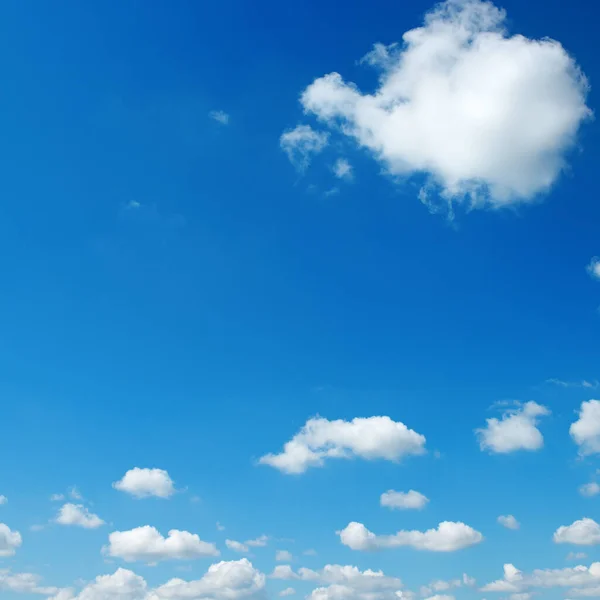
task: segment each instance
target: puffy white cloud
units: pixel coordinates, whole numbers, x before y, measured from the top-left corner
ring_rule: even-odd
[[[380,498],[380,506],[387,507],[393,509],[421,509],[429,502],[428,498],[419,492],[411,489],[407,492],[401,492],[390,490],[382,494]]]
[[[512,515],[502,515],[497,518],[498,523],[506,528],[510,529],[515,530],[519,529],[520,525],[516,518]]]
[[[209,117],[214,120],[223,125],[228,125],[230,121],[230,115],[222,110],[214,110],[209,112]]]
[[[392,535],[376,535],[368,530],[362,523],[352,522],[343,530],[338,532],[342,543],[354,550],[361,550],[365,551],[404,546],[409,546],[419,550],[425,550],[439,552],[449,552],[459,550],[480,543],[483,539],[483,535],[469,526],[461,522],[450,522],[446,521],[440,523],[436,529],[430,529],[424,532],[418,531],[400,531]]]
[[[151,599],[168,600],[237,600],[262,595],[265,585],[265,575],[256,570],[246,558],[236,561],[224,561],[211,565],[206,573],[201,579],[194,581],[184,581],[180,579],[173,579],[155,590]]]
[[[579,487],[579,493],[585,497],[589,497],[597,495],[600,493],[600,485],[596,482],[590,482]]]
[[[71,503],[67,503],[61,507],[55,520],[55,522],[61,525],[82,527],[88,529],[94,529],[106,524],[98,515],[90,512],[87,508],[82,505],[76,505]]]
[[[493,418],[486,419],[486,427],[475,430],[481,450],[487,450],[493,453],[508,453],[520,450],[536,451],[543,447],[543,437],[537,426],[539,417],[551,414],[549,409],[532,401],[530,401],[518,408],[505,411],[501,419]]]
[[[13,556],[18,548],[22,545],[22,537],[18,531],[12,531],[5,523],[0,523],[0,557],[4,557]]]
[[[357,457],[369,460],[380,459],[399,462],[404,456],[424,454],[426,437],[385,416],[374,416],[367,418],[355,418],[351,421],[337,420],[332,421],[319,417],[309,419],[298,434],[284,445],[283,453],[275,454],[268,454],[260,458],[259,462],[276,468],[287,474],[296,474],[305,472],[309,467],[322,467],[328,458],[348,459]]]
[[[213,543],[206,542],[200,539],[198,535],[186,531],[170,530],[166,538],[161,535],[156,528],[147,525],[126,531],[114,531],[109,536],[109,544],[103,548],[103,552],[108,556],[121,558],[128,562],[139,561],[145,561],[149,563],[154,563],[159,561],[175,559],[194,559],[207,556],[218,556],[219,552]]]
[[[600,452],[600,401],[592,399],[581,403],[578,420],[572,423],[569,431],[572,438],[579,447],[579,453],[584,456],[594,454]]]
[[[578,545],[593,545],[600,544],[600,525],[592,519],[588,518],[584,518],[575,522],[568,526],[560,526],[554,534],[553,538],[555,543],[566,543]]]
[[[7,591],[16,593],[39,594],[48,596],[55,594],[59,591],[58,588],[40,586],[41,578],[37,575],[30,573],[13,573],[8,569],[0,569],[0,591]]]
[[[234,540],[226,539],[225,542],[227,548],[236,552],[243,553],[249,553],[249,547],[241,542]]]
[[[317,131],[306,125],[299,125],[295,128],[287,131],[282,134],[280,138],[280,147],[284,151],[295,168],[302,172],[309,166],[313,156],[321,152],[327,146],[329,137],[327,133]]]
[[[168,498],[175,493],[174,483],[166,470],[155,468],[142,468],[136,467],[127,471],[121,480],[113,483],[113,487],[118,490],[125,492],[137,498],[157,497],[162,498]]]
[[[287,597],[295,594],[296,590],[292,587],[288,587],[279,592],[279,597]]]
[[[351,165],[346,158],[338,158],[333,167],[333,172],[336,177],[340,179],[344,179],[348,180],[352,179],[353,175],[353,170]]]
[[[596,279],[600,279],[600,257],[593,257],[589,263],[586,268],[591,277]]]
[[[317,571],[305,568],[301,568],[295,573],[289,565],[278,565],[270,577],[280,579],[291,579],[320,584],[308,597],[313,600],[397,600],[402,587],[402,581],[398,578],[386,576],[382,571],[375,571],[369,570],[361,571],[356,566],[329,564]]]
[[[289,551],[285,550],[277,550],[276,553],[275,560],[281,562],[288,562],[292,561],[292,555]]]
[[[221,562],[211,565],[201,580],[187,581],[175,578],[152,590],[142,577],[127,569],[120,568],[111,575],[98,576],[94,581],[88,584],[78,593],[68,589],[61,590],[52,600],[112,600],[116,598],[120,600],[240,600],[244,598],[259,597],[264,590],[265,576],[258,571],[245,558],[239,561]]]
[[[337,129],[371,152],[394,176],[424,174],[430,178],[420,197],[427,202],[427,190],[436,186],[446,201],[468,199],[473,206],[503,206],[531,200],[551,187],[565,166],[565,153],[574,143],[579,126],[591,113],[586,104],[588,85],[579,68],[559,42],[549,39],[533,40],[521,35],[509,36],[505,29],[505,13],[490,2],[479,0],[449,0],[438,5],[426,15],[424,26],[403,33],[402,44],[377,45],[362,61],[381,69],[379,88],[372,94],[366,94],[334,72],[317,79],[302,93],[301,102],[306,112],[314,114],[325,124]]]

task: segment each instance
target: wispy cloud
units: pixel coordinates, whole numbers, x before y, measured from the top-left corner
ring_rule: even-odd
[[[596,389],[600,387],[600,383],[597,379],[591,380],[569,381],[554,378],[550,378],[545,381],[545,383],[553,385],[564,388],[577,388]]]
[[[214,110],[209,112],[209,117],[223,125],[228,125],[230,122],[230,115],[222,110]]]

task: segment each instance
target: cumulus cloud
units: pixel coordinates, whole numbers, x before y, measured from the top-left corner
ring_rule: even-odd
[[[213,543],[202,541],[197,534],[178,530],[170,530],[166,538],[161,535],[156,528],[147,525],[126,531],[115,531],[109,535],[109,544],[103,548],[103,553],[109,556],[121,558],[128,562],[143,561],[150,563],[155,563],[160,561],[178,559],[194,559],[207,556],[218,556],[219,552]]]
[[[145,580],[131,570],[120,568],[111,575],[98,576],[94,581],[88,584],[78,593],[68,589],[61,590],[52,600],[107,600],[115,598],[122,600],[241,600],[245,598],[260,597],[264,589],[265,579],[264,575],[255,569],[246,558],[239,561],[221,562],[211,565],[201,580],[187,581],[175,578],[154,589],[150,588]]]
[[[516,518],[512,515],[502,515],[497,518],[498,523],[506,528],[510,529],[515,530],[519,529],[520,525]]]
[[[380,505],[392,509],[398,509],[402,510],[407,509],[421,509],[430,501],[427,497],[419,492],[414,490],[410,490],[407,492],[399,492],[392,490],[390,490],[380,495]]]
[[[209,117],[214,120],[223,125],[228,125],[230,121],[230,115],[222,110],[214,110],[209,112]]]
[[[332,421],[319,417],[309,419],[298,434],[286,443],[282,452],[278,454],[268,454],[260,458],[259,462],[274,467],[287,474],[297,474],[305,472],[309,467],[322,467],[327,459],[336,458],[341,459],[360,458],[368,460],[381,459],[397,462],[406,456],[424,454],[426,437],[385,416],[375,416],[367,418],[355,418],[351,421],[338,420]]]
[[[380,70],[379,86],[372,94],[362,93],[356,85],[345,81],[339,73],[334,72],[317,79],[300,95],[304,110],[368,150],[395,176],[425,175],[428,183],[422,188],[421,200],[429,202],[427,190],[437,188],[445,201],[468,199],[472,206],[503,206],[530,201],[551,187],[565,166],[565,153],[573,145],[580,124],[592,114],[586,103],[588,84],[580,69],[559,42],[546,38],[536,40],[506,32],[506,12],[483,0],[446,0],[426,15],[423,26],[404,32],[401,43],[385,46],[378,43],[362,61]]]
[[[280,146],[296,169],[302,172],[308,168],[313,156],[321,152],[328,144],[329,135],[324,132],[319,132],[307,125],[299,125],[295,128],[287,131],[282,134],[280,138]]]
[[[8,503],[8,498],[6,496],[2,495],[0,495],[0,505],[4,505]]]
[[[447,581],[445,580],[437,580],[433,581],[427,585],[421,587],[420,592],[421,596],[426,597],[430,597],[439,592],[444,592],[464,586],[471,587],[475,585],[475,580],[464,573],[461,579],[455,579]]]
[[[566,526],[560,526],[556,531],[553,538],[555,543],[567,543],[577,545],[595,545],[600,544],[600,525],[591,518],[584,518]]]
[[[276,553],[275,560],[279,562],[289,562],[293,559],[292,555],[289,551],[285,550],[277,550]]]
[[[483,535],[469,526],[461,522],[452,522],[446,521],[439,524],[436,529],[430,529],[424,532],[414,530],[410,531],[403,530],[391,535],[377,535],[368,530],[362,523],[351,522],[347,527],[338,533],[343,544],[354,550],[369,551],[404,546],[408,546],[418,550],[423,550],[439,552],[450,552],[462,549],[480,543],[483,539]]]
[[[247,545],[241,542],[235,540],[225,539],[225,543],[228,549],[241,553],[248,553],[249,549]]]
[[[168,498],[175,493],[174,483],[166,470],[155,468],[140,468],[136,467],[127,471],[121,480],[113,483],[113,487],[117,490],[125,492],[137,498],[157,497],[162,498]]]
[[[346,158],[338,158],[333,167],[333,172],[336,177],[340,179],[344,179],[348,180],[352,179],[353,175],[353,170],[351,165]]]
[[[591,497],[600,494],[600,485],[595,482],[589,482],[591,483],[584,484],[579,487],[579,493],[583,496],[587,497]]]
[[[578,420],[571,424],[569,432],[573,440],[579,447],[579,453],[583,456],[594,454],[600,452],[600,401],[592,399],[581,403]]]
[[[0,569],[0,591],[5,591],[17,593],[36,594],[50,596],[58,593],[60,589],[53,587],[46,587],[41,585],[41,577],[31,573],[13,573],[8,569]]]
[[[270,577],[278,579],[297,580],[314,583],[320,585],[308,596],[312,600],[397,600],[403,586],[402,581],[397,578],[387,576],[381,571],[366,570],[362,571],[354,566],[330,564],[317,571],[305,568],[301,568],[295,573],[289,565],[278,565]]]
[[[263,534],[256,538],[248,540],[246,540],[245,544],[251,547],[263,547],[267,545],[269,538],[267,535]]]
[[[7,557],[12,556],[16,553],[16,549],[22,545],[22,537],[18,531],[12,531],[9,526],[3,523],[0,523],[0,557]]]
[[[516,409],[506,410],[501,419],[493,418],[486,419],[486,427],[475,430],[481,449],[494,453],[508,453],[520,450],[536,451],[543,447],[543,437],[537,426],[540,417],[550,415],[550,409],[531,401]]]
[[[106,524],[98,515],[90,512],[87,508],[82,505],[76,505],[71,503],[67,503],[61,507],[55,520],[57,524],[69,526],[77,526],[88,529],[94,529]]]

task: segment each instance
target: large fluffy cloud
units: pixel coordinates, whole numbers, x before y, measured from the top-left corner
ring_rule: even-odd
[[[22,543],[22,537],[18,531],[12,531],[9,526],[3,523],[0,523],[0,557],[4,557],[13,556]]]
[[[219,552],[214,544],[201,540],[199,536],[186,531],[170,530],[166,538],[161,535],[156,528],[147,525],[126,531],[115,531],[109,535],[109,544],[102,550],[108,556],[121,558],[128,562],[139,561],[145,561],[149,563],[172,559],[194,559],[207,556],[218,556]]]
[[[155,468],[142,468],[136,467],[126,472],[122,479],[114,483],[113,486],[117,490],[125,492],[137,498],[144,498],[153,496],[161,498],[168,498],[175,493],[174,483],[166,470]]]
[[[520,450],[534,451],[543,447],[543,437],[537,426],[539,417],[549,415],[550,411],[545,407],[530,400],[519,408],[506,411],[501,419],[491,418],[486,420],[486,427],[476,430],[481,449],[496,453],[508,453]]]
[[[77,526],[88,529],[95,529],[105,524],[105,522],[97,515],[91,512],[81,504],[77,505],[71,503],[67,503],[61,507],[55,520],[59,525]]]
[[[557,543],[566,543],[578,545],[595,545],[600,544],[600,526],[597,522],[590,518],[584,518],[574,522],[571,525],[559,527],[554,534],[554,541]]]
[[[295,573],[288,564],[276,567],[271,577],[278,579],[300,580],[320,584],[308,597],[312,600],[334,600],[338,599],[355,600],[397,600],[399,592],[403,586],[399,578],[386,576],[382,571],[365,570],[361,571],[356,566],[329,564],[317,571],[305,568],[301,568]]]
[[[351,522],[339,534],[341,542],[352,549],[366,551],[405,546],[409,546],[419,550],[425,550],[439,552],[449,552],[459,550],[480,543],[483,539],[482,534],[464,523],[446,521],[439,524],[436,529],[430,529],[424,532],[413,530],[409,531],[403,530],[391,535],[377,535],[368,530],[362,523]]]
[[[600,400],[591,400],[582,402],[579,413],[579,419],[572,423],[569,430],[572,438],[579,447],[579,451],[581,455],[590,455],[600,452]]]
[[[586,105],[587,81],[575,62],[559,42],[546,38],[538,40],[506,33],[506,14],[489,2],[478,0],[446,0],[426,15],[423,26],[404,32],[401,43],[385,46],[378,43],[363,61],[381,70],[379,85],[373,93],[364,93],[335,72],[316,79],[300,96],[305,112],[316,115],[324,124],[338,130],[371,152],[393,175],[427,174],[428,182],[422,190],[421,198],[427,202],[427,190],[437,186],[446,200],[468,198],[475,207],[487,204],[498,206],[529,201],[550,188],[565,166],[565,153],[573,144],[580,125],[592,113]]]
[[[425,450],[425,437],[386,416],[374,416],[369,418],[356,418],[351,421],[338,420],[332,421],[320,417],[309,419],[300,432],[284,445],[283,451],[278,454],[268,454],[260,458],[260,463],[269,465],[289,474],[303,473],[310,467],[321,467],[327,458],[344,458],[383,459],[397,462],[405,456],[423,454]]]

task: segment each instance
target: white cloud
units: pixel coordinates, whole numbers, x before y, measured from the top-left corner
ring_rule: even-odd
[[[77,486],[72,486],[68,491],[70,497],[75,500],[81,500],[84,498],[83,497]]]
[[[262,534],[256,538],[248,540],[245,541],[245,544],[251,547],[263,547],[267,545],[269,538],[267,535]]]
[[[8,503],[8,498],[6,496],[2,495],[0,495],[0,505],[4,505]]]
[[[0,591],[7,591],[17,593],[37,594],[49,596],[55,594],[59,591],[57,587],[45,587],[40,585],[41,577],[31,573],[13,573],[7,569],[0,569]]]
[[[352,549],[365,551],[404,546],[409,546],[419,550],[425,550],[439,552],[449,552],[459,550],[480,543],[483,539],[482,534],[464,523],[446,521],[439,524],[436,529],[430,529],[424,532],[418,531],[400,531],[392,535],[376,535],[368,530],[362,523],[352,522],[343,530],[338,532],[341,542]]]
[[[450,0],[438,5],[426,15],[424,25],[404,33],[401,44],[377,45],[362,61],[381,69],[380,84],[374,94],[362,94],[355,84],[346,82],[335,72],[315,80],[302,94],[301,102],[306,112],[315,114],[325,124],[336,128],[368,150],[395,176],[428,175],[429,183],[422,191],[436,185],[446,201],[468,198],[473,206],[502,206],[531,200],[551,187],[565,166],[565,153],[574,143],[579,125],[592,114],[585,104],[588,87],[586,80],[573,60],[558,42],[549,39],[533,40],[520,35],[509,37],[505,29],[505,13],[491,3],[478,0]]]
[[[463,579],[456,579],[448,581],[442,580],[436,580],[426,585],[421,587],[420,592],[421,596],[430,596],[438,592],[443,592],[461,587],[464,585],[470,587],[476,583],[474,579],[470,578],[467,574],[463,574]]]
[[[429,502],[428,498],[419,492],[411,489],[407,492],[399,492],[392,490],[390,490],[382,494],[380,498],[380,505],[392,509],[421,509]]]
[[[520,524],[517,520],[513,515],[502,515],[497,518],[498,523],[505,527],[509,529],[516,530],[520,528]]]
[[[55,520],[55,522],[61,525],[73,526],[77,526],[89,529],[95,529],[105,524],[105,522],[97,515],[90,512],[87,508],[82,505],[76,505],[71,503],[67,503],[62,506]]]
[[[328,458],[344,458],[383,459],[396,462],[406,456],[424,454],[426,437],[385,416],[375,416],[367,418],[355,418],[351,421],[338,420],[332,421],[319,417],[309,419],[298,434],[284,445],[283,453],[277,454],[268,454],[262,457],[259,462],[276,468],[287,474],[297,474],[305,472],[309,467],[322,467]]]
[[[351,165],[346,158],[338,158],[333,167],[333,171],[336,177],[340,179],[344,179],[349,180],[353,178],[353,170]]]
[[[560,526],[556,531],[553,538],[555,543],[566,543],[578,545],[593,545],[600,544],[600,525],[590,518],[584,518],[575,522],[568,526]]]
[[[287,597],[295,594],[296,590],[292,587],[288,587],[278,593],[279,597]]]
[[[50,501],[56,502],[57,501],[62,501],[65,499],[65,495],[63,494],[52,494],[50,497]]]
[[[199,580],[186,582],[180,579],[173,579],[164,585],[157,588],[154,592],[156,598],[162,600],[237,600],[262,595],[265,585],[265,575],[256,570],[253,566],[245,557],[240,560],[228,562],[224,561],[211,565],[205,575]]]
[[[589,263],[586,268],[591,277],[596,279],[600,279],[600,257],[593,257]]]
[[[225,543],[228,548],[236,552],[243,553],[249,553],[249,547],[241,542],[235,540],[225,539]]]
[[[293,558],[291,553],[289,551],[285,550],[277,550],[276,553],[275,560],[279,562],[291,562]]]
[[[555,385],[559,387],[568,388],[577,388],[596,389],[600,386],[600,382],[597,380],[588,381],[590,380],[570,381],[566,381],[555,378],[546,379],[546,383]]]
[[[230,121],[230,115],[222,110],[214,110],[209,112],[209,117],[223,125],[228,125]]]
[[[245,598],[260,597],[264,589],[265,579],[264,575],[255,569],[245,558],[239,561],[221,562],[211,565],[201,580],[187,581],[177,578],[172,579],[155,589],[151,589],[142,577],[127,569],[120,568],[111,575],[98,576],[94,581],[88,584],[78,593],[68,589],[61,590],[52,600],[112,600],[116,597],[120,600],[241,600]]]
[[[128,562],[141,561],[152,563],[165,560],[180,559],[194,559],[207,556],[218,556],[219,552],[213,544],[201,540],[198,535],[186,531],[170,530],[166,538],[161,535],[156,528],[147,525],[126,531],[115,531],[109,535],[109,544],[103,548],[103,552],[108,556],[121,558]]]
[[[579,493],[586,497],[591,497],[600,494],[600,485],[595,482],[590,482],[579,487]]]
[[[315,550],[311,548],[306,550],[302,553],[302,554],[306,556],[316,556],[317,554],[316,550]]]
[[[592,399],[581,403],[578,420],[571,424],[569,432],[573,440],[579,447],[579,452],[582,456],[594,454],[600,452],[600,401]]]
[[[125,492],[137,498],[145,498],[149,497],[168,498],[175,493],[174,483],[166,470],[155,468],[142,468],[136,467],[127,471],[121,480],[113,483],[113,487],[118,490]]]
[[[282,134],[280,138],[280,146],[296,169],[302,172],[306,170],[310,163],[313,156],[321,152],[327,146],[329,137],[327,133],[316,131],[307,125],[299,125],[295,128],[287,131]]]
[[[520,450],[536,451],[543,447],[543,437],[537,426],[539,417],[549,415],[550,411],[546,407],[531,401],[516,409],[506,410],[501,419],[493,418],[486,419],[486,427],[475,430],[481,450],[487,450],[493,453],[508,453]]]
[[[399,594],[402,587],[402,581],[398,578],[386,576],[382,571],[365,570],[361,572],[356,566],[328,564],[322,569],[318,571],[305,568],[301,568],[295,573],[289,565],[278,565],[270,577],[280,579],[297,580],[316,583],[322,586],[317,588],[308,596],[309,600],[398,600]]]
[[[22,543],[22,537],[18,531],[12,531],[5,523],[0,523],[0,557],[6,557],[13,556]]]
[[[217,522],[216,525],[216,529],[219,531],[224,531],[225,529],[225,527],[219,522]]]
[[[581,560],[587,558],[587,554],[584,552],[569,552],[566,557],[566,560],[571,561],[577,560]]]

